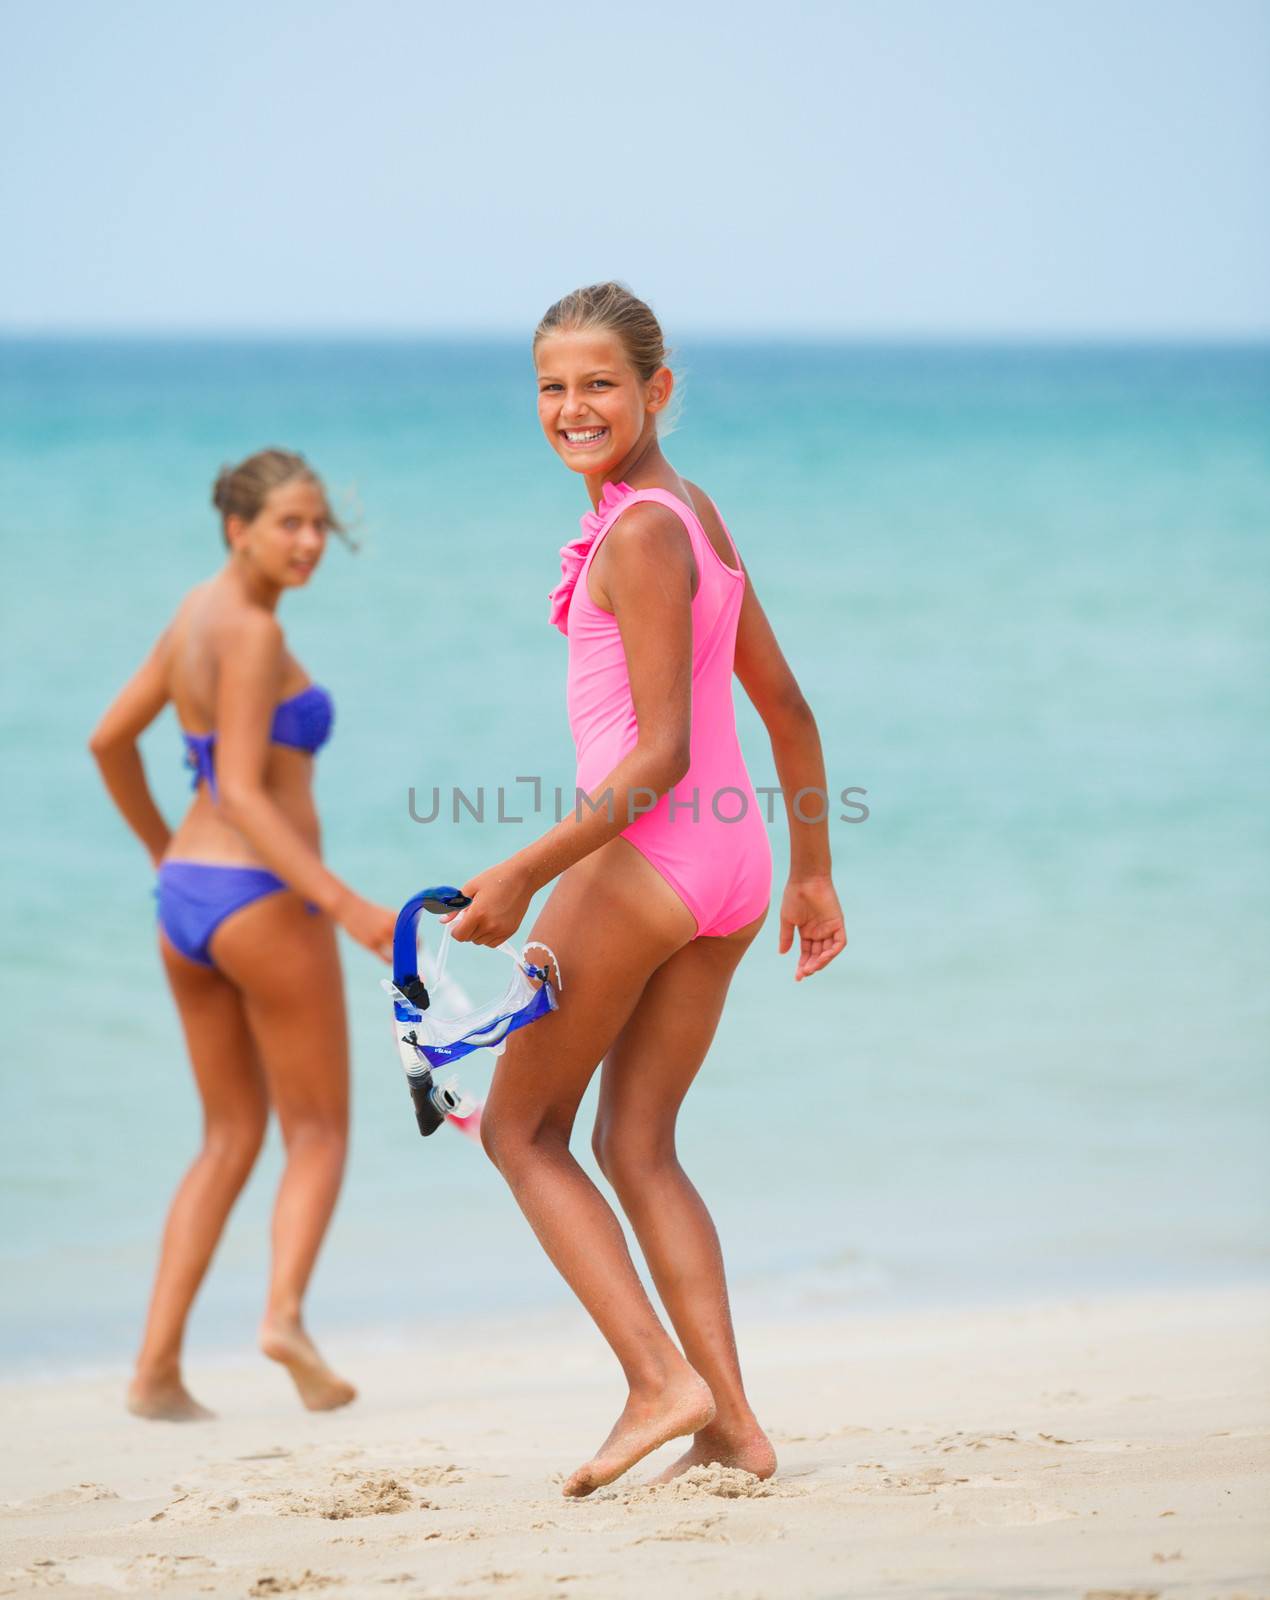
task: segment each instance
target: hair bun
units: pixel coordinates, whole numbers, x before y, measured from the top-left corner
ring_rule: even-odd
[[[219,472],[212,488],[211,501],[214,508],[223,514],[227,514],[231,497],[231,483],[235,469],[227,464]]]

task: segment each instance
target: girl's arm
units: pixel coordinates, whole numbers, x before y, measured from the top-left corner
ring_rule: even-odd
[[[796,982],[825,966],[846,946],[846,936],[841,909],[832,883],[828,822],[829,803],[823,752],[815,718],[782,652],[747,572],[734,661],[735,672],[768,731],[785,805],[790,833],[790,872],[781,907],[779,949],[782,954],[790,949],[795,927],[800,931],[800,954],[795,976]],[[812,791],[810,805],[797,799],[801,790]]]
[[[354,939],[386,958],[391,946],[394,914],[363,899],[327,869],[316,852],[272,799],[264,783],[273,715],[285,668],[282,630],[274,616],[253,609],[236,618],[226,631],[220,660],[216,710],[217,741],[216,760],[219,803],[223,816],[246,837],[264,862],[293,889],[335,918]]]
[[[137,744],[138,737],[152,723],[169,700],[168,683],[169,631],[164,632],[147,658],[103,716],[89,740],[89,749],[96,761],[107,790],[128,826],[139,838],[154,865],[158,865],[172,834],[150,791]]]
[[[594,811],[584,801],[556,826],[512,857],[469,880],[461,889],[474,900],[453,929],[455,939],[492,946],[511,936],[522,921],[533,893],[575,863],[624,831],[632,821],[684,777],[690,766],[692,653],[691,584],[694,569],[691,549],[678,516],[663,507],[643,502],[629,509],[605,537],[603,583],[620,629],[638,728],[637,742],[590,796]]]

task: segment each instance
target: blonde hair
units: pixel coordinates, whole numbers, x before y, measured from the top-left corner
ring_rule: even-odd
[[[270,493],[285,484],[300,481],[311,483],[321,492],[325,503],[328,526],[339,535],[346,536],[346,530],[331,509],[323,481],[301,454],[268,447],[251,455],[235,465],[223,467],[212,486],[211,502],[222,518],[222,526],[232,514],[250,522],[261,512]]]
[[[533,344],[535,350],[541,339],[553,333],[593,329],[605,329],[617,335],[631,364],[645,383],[666,363],[668,353],[660,324],[650,307],[619,282],[609,281],[576,289],[553,304],[542,317],[534,333]]]

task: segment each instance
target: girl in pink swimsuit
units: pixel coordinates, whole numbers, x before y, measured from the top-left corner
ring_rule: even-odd
[[[562,555],[563,579],[550,596],[551,620],[568,638],[568,712],[577,750],[578,807],[538,841],[461,885],[473,904],[450,919],[456,939],[494,946],[518,932],[534,891],[558,879],[531,932],[559,956],[560,1009],[508,1038],[483,1115],[481,1137],[552,1260],[574,1289],[622,1364],[630,1398],[600,1450],[564,1482],[567,1496],[587,1495],[672,1438],[693,1435],[691,1446],[662,1476],[714,1461],[769,1477],[777,1462],[743,1390],[717,1235],[705,1206],[675,1157],[676,1114],[711,1044],[733,973],[765,919],[771,886],[772,852],[735,732],[731,676],[739,677],[769,732],[790,826],[790,870],[780,906],[780,952],[800,937],[796,982],[821,970],[846,946],[842,915],[832,882],[826,818],[807,822],[797,792],[827,789],[818,728],[774,637],[735,545],[708,495],[680,478],[661,451],[656,427],[674,388],[660,328],[649,307],[613,282],[576,291],[551,307],[534,335],[540,422],[564,465],[583,476],[594,508]],[[579,1101],[599,1064],[603,1065],[593,1151],[635,1233],[680,1344],[671,1339],[640,1283],[614,1212],[568,1149]]]

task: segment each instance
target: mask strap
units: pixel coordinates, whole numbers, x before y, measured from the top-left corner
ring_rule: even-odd
[[[559,961],[552,949],[541,941],[531,940],[522,948],[525,953],[531,948],[538,948],[544,950],[550,955],[555,966],[557,977],[557,986],[562,993],[563,987],[563,979]]]
[[[449,923],[442,924],[435,971],[433,978],[433,987],[439,987],[444,974],[452,937]]]

